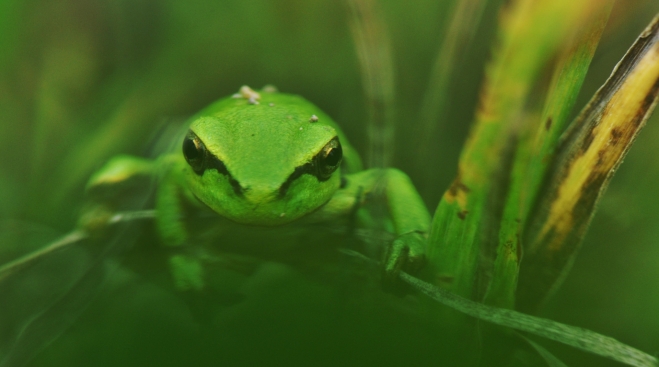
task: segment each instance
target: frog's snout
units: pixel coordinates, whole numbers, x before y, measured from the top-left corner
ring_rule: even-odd
[[[253,205],[255,209],[260,205],[272,202],[278,199],[279,195],[279,187],[272,187],[269,185],[250,185],[242,188],[243,195],[247,201]]]

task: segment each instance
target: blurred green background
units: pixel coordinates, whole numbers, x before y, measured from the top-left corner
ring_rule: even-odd
[[[272,83],[284,92],[300,94],[319,106],[337,121],[360,152],[366,154],[366,112],[358,60],[349,27],[349,7],[342,1],[265,0],[239,1],[100,0],[24,1],[0,0],[0,196],[0,218],[49,228],[62,234],[74,227],[86,178],[109,157],[118,153],[149,154],[147,145],[161,121],[189,116],[214,100],[233,93],[243,84],[257,87]],[[650,119],[604,196],[581,253],[563,287],[541,315],[609,335],[652,354],[659,353],[659,196],[656,190],[659,184],[659,114]],[[428,84],[428,76],[442,40],[453,1],[418,0],[413,2],[382,0],[381,5],[392,43],[396,82],[396,126],[393,164],[410,175],[432,211],[454,175],[459,152],[473,117],[484,66],[491,49],[500,1],[489,1],[475,37],[452,76],[449,106],[429,149],[432,160],[417,160],[419,109]],[[577,104],[580,109],[601,84],[624,53],[659,8],[655,0],[618,0]],[[570,365],[617,365],[560,345],[544,342]]]

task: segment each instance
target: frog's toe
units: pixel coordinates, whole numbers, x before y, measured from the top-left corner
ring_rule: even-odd
[[[408,292],[407,285],[400,280],[399,276],[401,271],[413,274],[417,273],[425,264],[426,260],[425,255],[425,239],[421,233],[414,232],[399,236],[392,244],[387,252],[385,259],[383,277],[383,284],[386,290],[399,294],[404,294]]]

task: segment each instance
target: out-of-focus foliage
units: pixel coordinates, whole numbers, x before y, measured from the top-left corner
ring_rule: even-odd
[[[0,3],[0,219],[34,223],[64,234],[74,226],[86,178],[109,157],[117,153],[152,154],[150,143],[164,120],[188,116],[215,99],[233,93],[244,83],[257,87],[270,83],[287,92],[301,94],[333,116],[360,151],[365,153],[367,111],[358,59],[350,33],[348,4],[336,1],[267,0],[247,1],[92,1],[70,0],[53,2],[5,0]],[[656,351],[659,344],[659,318],[654,310],[659,306],[657,228],[659,200],[655,187],[659,181],[659,159],[655,159],[659,137],[659,118],[652,118],[604,196],[581,254],[563,288],[545,309],[545,316],[613,336],[645,351]],[[457,2],[424,0],[415,2],[380,1],[388,27],[394,68],[394,142],[389,151],[393,165],[409,173],[432,211],[455,175],[460,151],[473,118],[484,68],[494,41],[498,1],[487,2],[473,37],[467,42],[446,83],[450,90],[436,135],[429,138],[429,157],[419,164],[417,146],[421,108],[435,56],[447,31],[449,11]],[[160,304],[140,326],[150,325],[155,334],[167,328],[159,320],[188,326],[183,303],[149,283],[132,280],[122,287],[121,279],[132,279],[130,275],[119,271],[113,292],[101,296],[70,334],[89,338],[64,337],[54,344],[37,363],[66,362],[74,350],[94,348],[97,358],[109,364],[118,359],[115,348],[98,349],[100,337],[88,333],[132,335],[136,342],[150,332],[126,333],[133,321],[126,312],[152,307],[156,299]],[[653,0],[618,0],[614,8],[575,109],[583,107],[659,7]],[[374,336],[391,335],[391,344],[405,338],[403,352],[419,354],[431,348],[426,325],[416,325],[426,338],[407,335],[412,317],[380,323],[368,318],[363,323],[374,331],[354,339],[355,350],[331,350],[328,355],[349,355],[360,364],[359,345]],[[558,346],[548,346],[571,365],[605,365],[611,362]],[[177,337],[159,333],[162,348],[193,350],[210,345],[190,345],[185,333]],[[238,333],[224,344],[238,348],[247,335]],[[140,360],[140,351],[130,350],[139,365],[154,362]],[[549,83],[551,73],[548,69],[537,84]],[[160,365],[184,362],[163,358]],[[285,319],[272,327],[286,326]],[[310,294],[325,298],[324,292]],[[377,310],[376,302],[367,306]]]

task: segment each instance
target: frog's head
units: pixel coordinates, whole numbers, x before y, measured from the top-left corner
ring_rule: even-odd
[[[260,225],[278,225],[291,222],[315,210],[327,202],[340,186],[340,166],[342,159],[342,150],[338,127],[314,105],[297,96],[275,93],[264,93],[259,103],[243,98],[230,98],[218,101],[195,116],[181,147],[187,164],[185,171],[186,181],[193,195],[220,215],[238,223]]]

